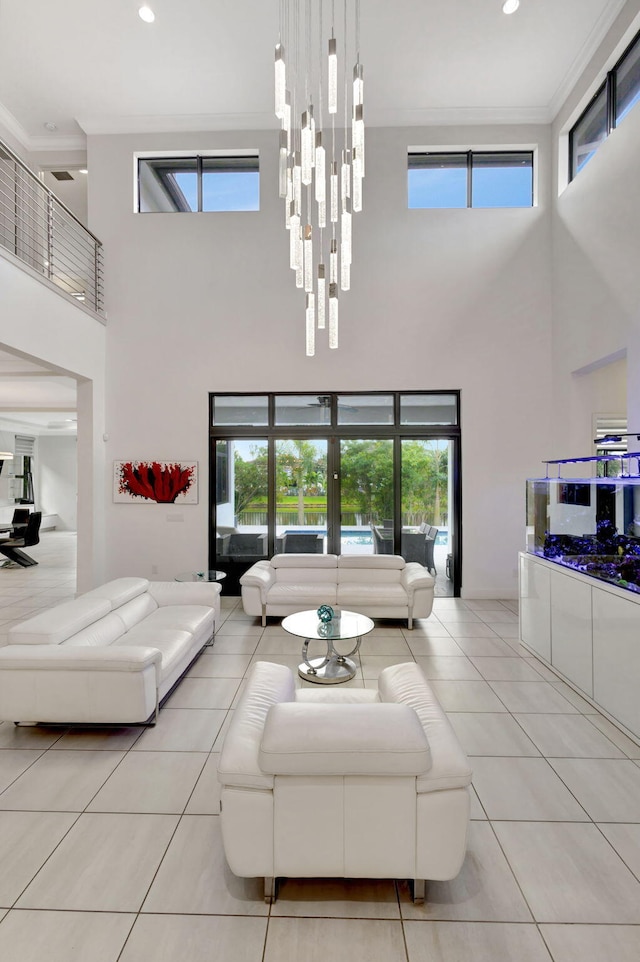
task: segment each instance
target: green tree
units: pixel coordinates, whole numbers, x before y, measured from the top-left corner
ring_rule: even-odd
[[[402,508],[403,522],[409,524],[417,524],[424,521],[437,526],[443,524],[447,513],[448,448],[439,446],[438,442],[414,440],[402,442]]]
[[[266,499],[268,492],[268,477],[267,473],[268,451],[266,446],[256,446],[251,448],[251,460],[245,460],[238,451],[234,451],[234,484],[235,506],[234,511],[236,518],[251,504],[258,499]]]
[[[445,448],[437,448],[432,451],[432,480],[434,491],[433,524],[438,527],[447,521],[448,517],[448,450]]]
[[[393,449],[391,440],[345,440],[341,447],[341,489],[343,503],[347,502],[356,505],[363,518],[375,521],[393,517]]]
[[[324,490],[326,482],[326,453],[318,449],[317,445],[307,440],[293,439],[285,441],[280,441],[276,443],[277,485],[279,491],[286,492],[294,485],[297,491],[298,524],[305,525],[305,496],[310,490]]]

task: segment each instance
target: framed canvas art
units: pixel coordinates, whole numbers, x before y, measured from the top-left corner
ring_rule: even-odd
[[[198,504],[198,461],[181,462],[140,460],[138,461],[114,461],[113,500],[118,503]]]

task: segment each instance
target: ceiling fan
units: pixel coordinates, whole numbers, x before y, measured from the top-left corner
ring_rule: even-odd
[[[307,406],[318,407],[330,410],[332,397],[331,395],[318,395],[316,401],[307,403]],[[338,404],[338,408],[345,411],[356,413],[359,409],[356,407],[345,404],[339,401]]]

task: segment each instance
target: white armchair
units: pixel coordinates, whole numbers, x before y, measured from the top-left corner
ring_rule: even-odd
[[[378,689],[296,689],[292,671],[282,666],[259,661],[254,667],[227,733],[219,763],[218,776],[222,784],[221,809],[223,842],[229,867],[237,876],[265,876],[265,900],[274,899],[276,877],[413,878],[415,900],[424,900],[424,879],[449,880],[458,874],[466,851],[471,770],[454,732],[416,663],[387,667],[380,675]]]

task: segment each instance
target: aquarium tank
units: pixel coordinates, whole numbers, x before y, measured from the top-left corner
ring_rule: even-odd
[[[618,477],[546,478],[528,479],[526,496],[527,552],[633,592],[640,593],[640,478],[638,474],[621,473]],[[594,457],[547,463],[562,465],[569,463],[602,461],[607,459]],[[623,468],[629,469],[628,461]]]

